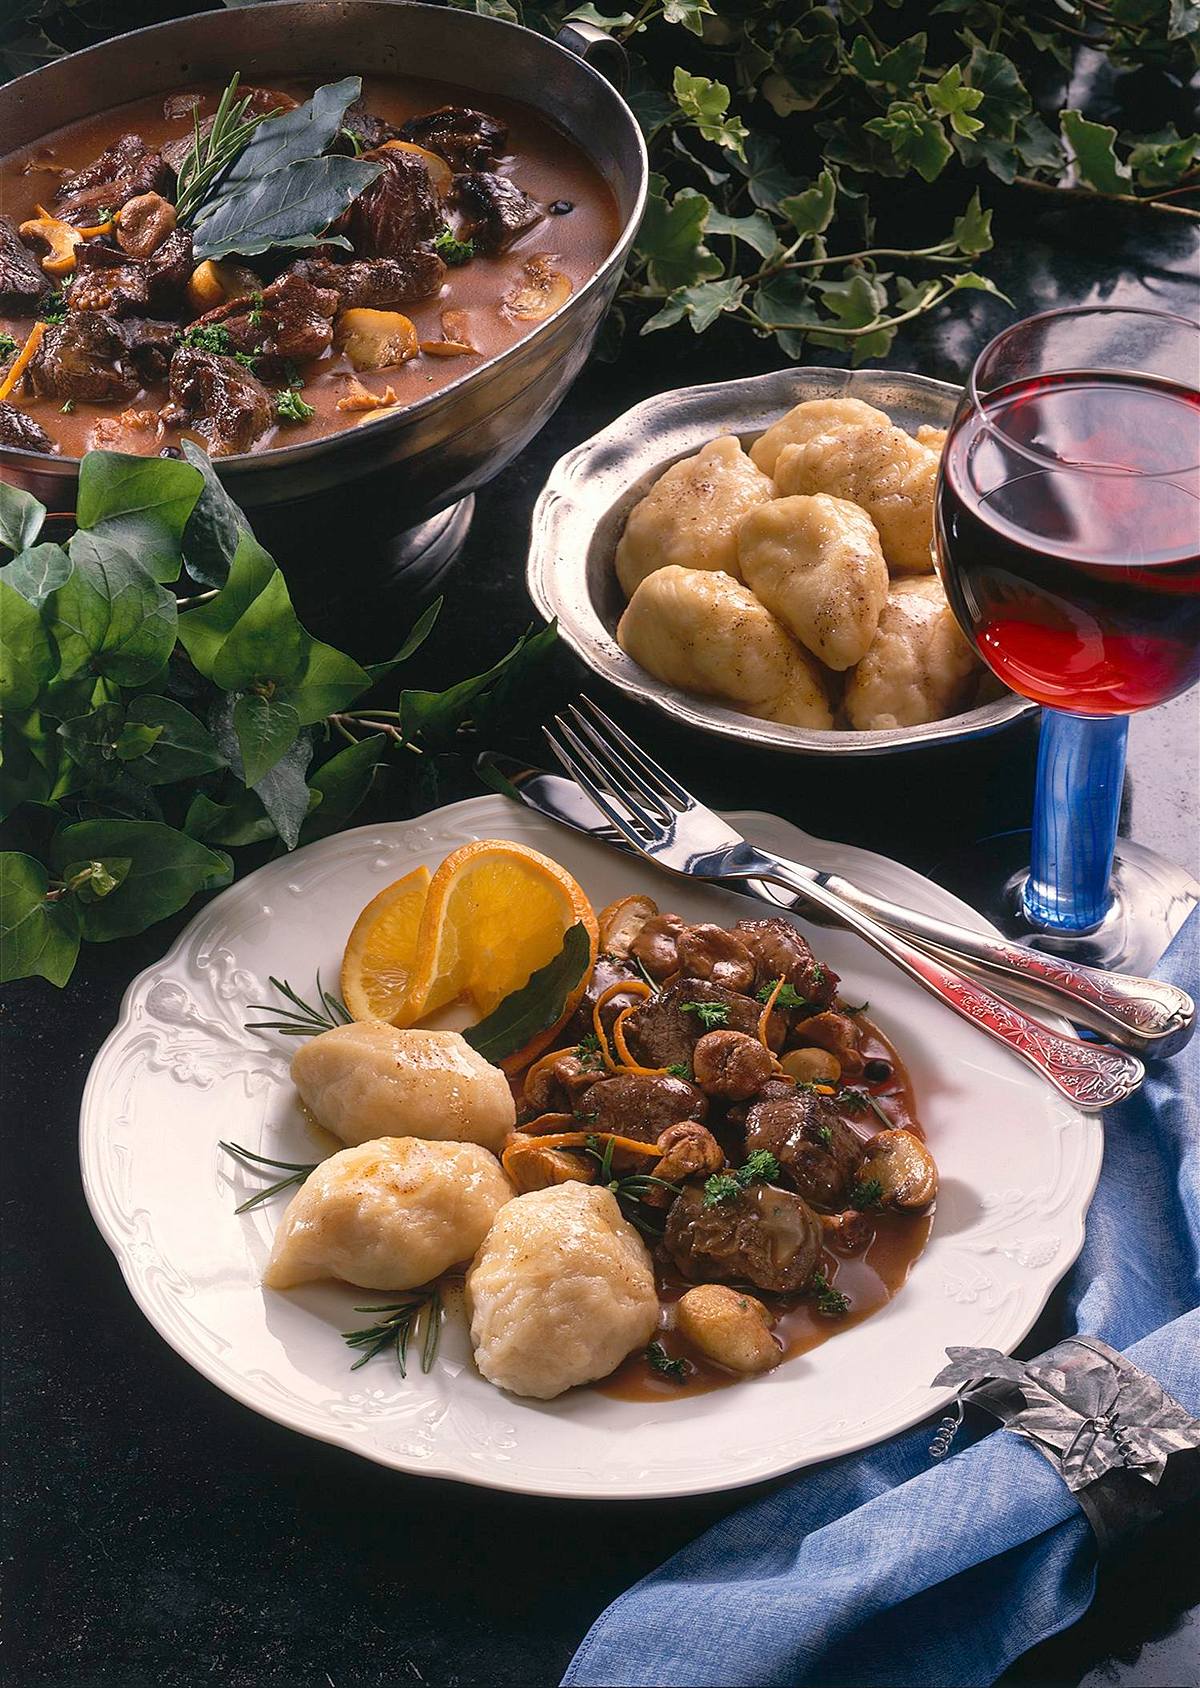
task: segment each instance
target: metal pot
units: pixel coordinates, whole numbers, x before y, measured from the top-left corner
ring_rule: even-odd
[[[618,75],[622,50],[589,25],[567,24],[558,43],[513,25],[464,11],[391,0],[278,0],[272,4],[235,7],[145,28],[54,62],[0,89],[0,130],[7,146],[20,147],[56,127],[141,97],[204,80],[223,82],[238,68],[248,83],[285,75],[327,81],[352,72],[434,75],[486,102],[490,93],[523,100],[567,133],[592,161],[616,198],[621,226],[619,239],[600,269],[565,305],[518,343],[399,412],[326,438],[220,461],[221,479],[289,574],[301,601],[328,602],[331,574],[345,583],[347,566],[358,556],[375,588],[389,575],[402,578],[407,594],[426,589],[453,557],[470,523],[470,494],[501,471],[550,417],[583,365],[617,287],[644,207],[648,160],[638,124],[619,93],[583,56]],[[54,511],[74,510],[78,460],[0,448],[2,478],[28,489]]]

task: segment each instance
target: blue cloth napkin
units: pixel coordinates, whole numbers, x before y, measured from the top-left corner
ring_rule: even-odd
[[[729,1516],[617,1600],[592,1627],[567,1671],[563,1685],[821,1685],[939,1688],[992,1683],[1022,1652],[1081,1617],[1092,1599],[1097,1555],[1090,1527],[1056,1471],[1033,1446],[1006,1431],[965,1428],[945,1462],[931,1464],[929,1422],[877,1448],[818,1466]],[[1180,1057],[1156,1065],[1139,1094],[1106,1115],[1105,1158],[1081,1253],[1068,1278],[1062,1329],[1045,1343],[1079,1332],[1099,1336],[1153,1375],[1191,1412],[1200,1412],[1200,1035]],[[1195,995],[1200,977],[1200,916],[1192,916],[1163,960],[1161,973]]]

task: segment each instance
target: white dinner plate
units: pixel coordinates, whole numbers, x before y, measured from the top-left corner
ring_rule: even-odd
[[[745,898],[672,880],[492,795],[446,807],[417,822],[359,828],[320,841],[253,873],[208,903],[163,959],[129,986],[118,1024],[93,1064],[81,1107],[81,1159],[86,1198],[140,1308],[179,1354],[226,1393],[271,1419],[395,1469],[549,1497],[661,1498],[739,1486],[874,1443],[937,1410],[949,1393],[929,1388],[951,1343],[1009,1350],[1024,1336],[1078,1250],[1103,1151],[1100,1123],[1075,1111],[1015,1057],[939,1005],[852,934],[814,928],[809,938],[903,1054],[942,1181],[930,1241],[901,1293],[874,1316],[760,1378],[673,1402],[627,1402],[583,1387],[547,1404],[499,1392],[474,1371],[461,1308],[450,1311],[433,1371],[402,1377],[384,1355],[355,1372],[339,1333],[365,1321],[352,1307],[386,1299],[331,1283],[276,1294],[259,1283],[286,1196],[239,1217],[233,1209],[259,1187],[217,1147],[223,1137],[280,1160],[310,1161],[329,1151],[300,1110],[287,1070],[296,1041],[243,1029],[249,1004],[273,1000],[267,975],[286,978],[307,996],[319,966],[326,984],[335,984],[346,934],[363,905],[390,881],[476,837],[513,838],[556,857],[579,879],[597,906],[641,888],[687,918],[729,922],[748,914]],[[777,817],[751,812],[732,817],[753,840],[939,916],[987,929],[963,903],[906,868],[854,847],[811,839]]]

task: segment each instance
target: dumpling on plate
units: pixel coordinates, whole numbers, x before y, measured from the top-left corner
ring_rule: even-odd
[[[885,559],[892,574],[928,574],[933,570],[932,549],[934,495],[939,455],[887,421],[879,425],[856,425],[837,428],[781,450],[775,469],[776,486],[781,495],[826,493],[861,505],[871,517],[877,529]]]
[[[670,566],[654,572],[637,588],[618,625],[617,640],[623,650],[656,678],[689,692],[721,700],[753,717],[826,730],[833,722],[823,679],[816,663],[748,588],[728,575]]]
[[[966,706],[978,665],[976,657],[960,629],[937,577],[894,582],[891,588],[872,645],[850,675],[842,704],[850,727],[861,730],[877,730],[925,724],[947,718]]]
[[[338,1026],[309,1040],[292,1059],[291,1074],[302,1100],[319,1123],[350,1146],[381,1137],[407,1137],[472,1142],[498,1151],[516,1119],[515,1103],[504,1074],[485,1060],[457,1032],[398,1028],[383,1022],[364,1021]]]
[[[948,432],[947,428],[934,426],[929,424],[922,424],[917,428],[915,437],[920,444],[940,455],[944,447]]]
[[[472,1258],[512,1190],[496,1157],[473,1143],[452,1143],[388,1137],[336,1152],[309,1175],[287,1208],[276,1234],[263,1281],[268,1288],[287,1289],[302,1283],[331,1277],[371,1290],[400,1291],[429,1283],[454,1264]]]
[[[659,1308],[651,1259],[638,1231],[623,1218],[612,1191],[573,1181],[520,1195],[501,1209],[467,1275],[466,1290],[476,1362],[483,1376],[499,1387],[536,1399],[551,1399],[570,1387],[608,1376],[630,1352],[648,1343],[658,1323]]]
[[[649,574],[667,565],[737,574],[736,530],[745,512],[772,496],[771,481],[758,470],[733,436],[724,436],[706,444],[699,453],[671,465],[630,512],[616,552],[615,567],[622,588],[628,598]]]
[[[802,443],[818,435],[843,426],[859,424],[890,424],[890,418],[882,411],[858,399],[847,397],[805,401],[795,406],[769,428],[751,447],[750,456],[759,469],[768,476],[773,476],[779,454],[785,446]]]
[[[870,647],[888,591],[889,578],[875,526],[861,506],[823,494],[778,498],[753,510],[743,521],[737,537],[742,576],[758,600],[805,646],[828,667],[839,672],[855,664]]]

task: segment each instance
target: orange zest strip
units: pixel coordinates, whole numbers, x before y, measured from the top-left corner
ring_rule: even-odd
[[[523,1082],[524,1090],[527,1091],[531,1082],[542,1069],[550,1067],[564,1056],[573,1053],[573,1049],[569,1047],[565,1048],[560,1047],[551,1050],[537,1059],[529,1066],[524,1075]]]
[[[618,1071],[618,1063],[613,1059],[601,1015],[602,1008],[616,995],[632,993],[644,1000],[653,994],[650,986],[641,980],[621,980],[607,987],[597,998],[592,1011],[592,1023],[605,1067],[609,1072]]]
[[[19,383],[27,366],[37,351],[47,326],[44,322],[40,321],[35,324],[28,337],[0,384],[0,401],[7,399]]]
[[[500,1162],[508,1173],[510,1158],[536,1147],[551,1149],[584,1149],[596,1143],[613,1142],[615,1150],[650,1157],[657,1161],[663,1157],[657,1144],[650,1144],[609,1133],[598,1133],[573,1130],[533,1137],[523,1144],[517,1136],[511,1139],[502,1153]]]
[[[785,980],[781,975],[777,980],[769,997],[764,1005],[757,1024],[757,1033],[758,1039],[769,1052],[768,1032],[770,1017],[776,1001],[783,987]]]
[[[613,1040],[622,1068],[632,1073],[643,1076],[667,1076],[670,1070],[665,1067],[647,1067],[635,1061],[628,1049],[625,1039],[623,1026],[627,1016],[635,1011],[639,1004],[630,1004],[618,1012],[613,1025]]]
[[[517,1132],[532,1138],[537,1138],[552,1133],[560,1132],[566,1128],[575,1129],[573,1114],[562,1112],[547,1112],[516,1128]]]

